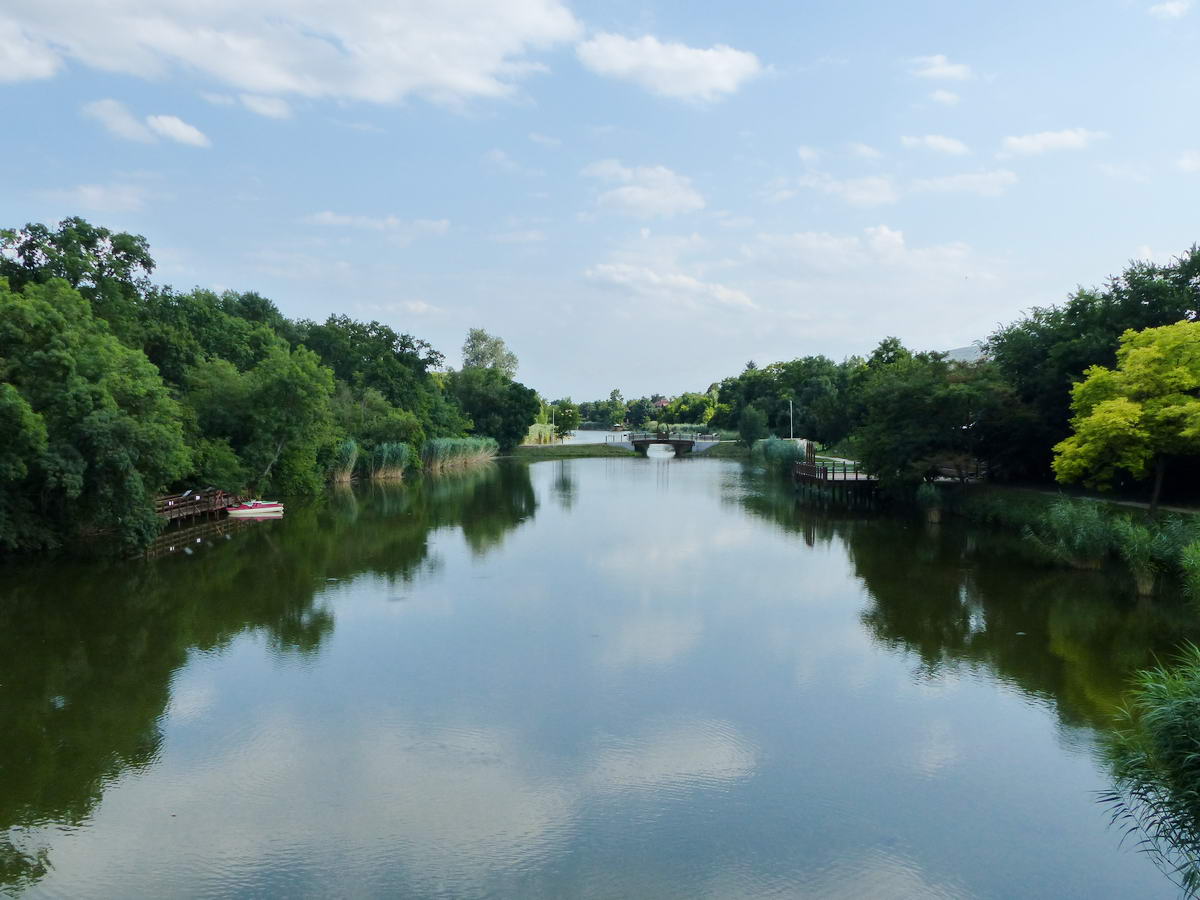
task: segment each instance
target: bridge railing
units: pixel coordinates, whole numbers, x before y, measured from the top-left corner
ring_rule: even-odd
[[[618,442],[649,441],[699,441],[706,442],[719,440],[719,436],[715,434],[705,434],[686,432],[630,432],[605,437],[606,441],[610,440]]]

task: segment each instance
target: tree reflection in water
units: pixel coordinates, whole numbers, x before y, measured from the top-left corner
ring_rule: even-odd
[[[47,824],[77,826],[88,820],[108,784],[121,774],[154,765],[162,750],[162,723],[170,702],[172,679],[194,653],[220,652],[242,635],[261,633],[275,655],[315,657],[335,627],[334,615],[318,596],[328,583],[367,573],[405,584],[438,562],[429,553],[428,534],[435,528],[459,528],[475,554],[486,553],[537,510],[527,466],[495,464],[458,475],[398,485],[377,483],[332,491],[317,503],[290,506],[285,519],[255,524],[195,552],[146,561],[94,562],[56,561],[7,566],[0,586],[0,869],[0,888],[18,889],[42,877],[50,863],[45,851],[22,840],[23,831]]]
[[[740,501],[748,510],[802,536],[807,545],[841,540],[870,598],[861,620],[878,643],[915,658],[914,678],[933,678],[953,670],[980,668],[1052,708],[1069,733],[1100,747],[1112,773],[1114,789],[1098,798],[1114,811],[1114,823],[1154,857],[1163,870],[1192,897],[1200,886],[1200,788],[1194,756],[1200,698],[1200,651],[1192,650],[1192,668],[1171,673],[1157,667],[1158,660],[1176,657],[1179,647],[1200,642],[1200,622],[1195,609],[1176,596],[1136,599],[1125,576],[1042,567],[1026,557],[1021,541],[1001,533],[949,524],[935,525],[842,508],[819,496],[820,509],[787,489],[747,481]],[[1162,720],[1166,709],[1188,708],[1154,731],[1146,726],[1147,697],[1166,697],[1153,704]],[[1132,716],[1124,711],[1137,672],[1155,666],[1139,678]]]

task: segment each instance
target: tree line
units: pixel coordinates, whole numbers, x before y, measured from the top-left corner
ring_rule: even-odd
[[[855,457],[893,489],[909,489],[941,473],[982,469],[992,481],[1013,482],[1085,481],[1094,485],[1128,485],[1151,477],[1160,488],[1171,460],[1200,454],[1200,293],[1200,247],[1195,246],[1168,264],[1136,261],[1098,287],[1077,289],[1061,304],[1035,308],[987,336],[975,361],[957,361],[940,352],[916,352],[894,337],[885,337],[869,355],[836,361],[820,354],[761,366],[748,362],[742,372],[658,406],[647,398],[625,403],[616,390],[608,399],[580,405],[584,419],[638,425],[652,417],[662,422],[691,423],[740,432],[747,442],[770,435],[806,437]],[[1176,466],[1174,484],[1181,486],[1190,474]]]
[[[339,447],[350,439],[368,455],[383,444],[419,450],[428,440],[476,435],[493,438],[503,450],[520,442],[540,409],[536,392],[514,380],[517,358],[498,340],[475,328],[468,336],[461,371],[442,371],[444,357],[427,342],[378,322],[333,315],[323,322],[286,318],[271,300],[253,292],[180,291],[149,281],[155,265],[146,239],[70,217],[52,228],[38,223],[0,231],[0,432],[0,552],[53,548],[85,534],[112,532],[129,548],[146,544],[162,526],[153,513],[153,496],[164,490],[209,487],[290,495],[319,491],[335,463]]]

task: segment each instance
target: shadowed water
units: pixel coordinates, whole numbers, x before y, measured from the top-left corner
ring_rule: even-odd
[[[810,507],[734,463],[700,459],[594,459],[502,466],[405,487],[340,490],[275,522],[254,523],[154,561],[7,567],[0,588],[0,882],[11,893],[69,897],[355,896],[822,897],[1173,897],[1173,888],[1144,856],[1122,848],[1094,794],[1110,784],[1095,750],[1131,671],[1198,634],[1192,614],[1172,602],[1135,602],[1121,579],[1029,567],[1006,541],[986,533]]]

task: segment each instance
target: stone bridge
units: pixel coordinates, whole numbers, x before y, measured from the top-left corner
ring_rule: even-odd
[[[626,448],[645,455],[652,444],[671,446],[677,456],[689,453],[703,453],[720,442],[716,435],[673,433],[638,433],[634,432],[608,442],[615,446]]]

